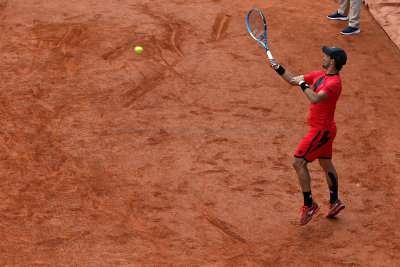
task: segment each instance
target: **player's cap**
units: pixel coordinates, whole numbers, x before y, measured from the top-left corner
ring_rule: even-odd
[[[335,59],[335,61],[342,65],[345,65],[347,61],[347,57],[346,52],[342,49],[338,47],[334,47],[330,48],[326,46],[323,46],[322,49],[323,52],[327,55],[334,59]]]

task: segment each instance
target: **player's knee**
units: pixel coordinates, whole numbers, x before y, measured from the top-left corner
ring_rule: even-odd
[[[331,169],[334,169],[333,166],[331,159],[321,159],[320,157],[319,162],[319,163],[321,167],[326,173],[330,171],[330,172],[334,171]]]
[[[293,167],[297,170],[298,170],[305,166],[307,163],[304,159],[300,158],[298,158],[294,157],[293,160]]]

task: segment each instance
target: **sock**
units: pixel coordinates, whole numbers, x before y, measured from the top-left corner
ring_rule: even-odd
[[[307,192],[303,192],[304,200],[304,206],[311,207],[313,202],[312,198],[311,191]]]
[[[329,172],[328,173],[328,174],[333,184],[333,186],[329,187],[330,193],[330,204],[336,203],[335,202],[337,199],[338,201],[338,187],[336,179],[333,173]]]
[[[329,187],[330,193],[330,204],[336,203],[335,202],[337,199],[338,201],[338,187],[336,186],[331,186],[333,187]]]

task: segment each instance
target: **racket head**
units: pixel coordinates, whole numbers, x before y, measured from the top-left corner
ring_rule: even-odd
[[[262,12],[258,9],[254,9],[250,10],[247,16],[247,27],[250,34],[253,38],[261,43],[267,48],[268,48],[266,41],[267,27],[265,18]],[[264,42],[262,41],[264,38]]]

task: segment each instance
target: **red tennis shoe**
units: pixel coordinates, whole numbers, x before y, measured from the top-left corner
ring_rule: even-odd
[[[327,214],[326,215],[327,218],[331,218],[337,215],[341,210],[345,208],[345,207],[341,202],[340,200],[336,200],[333,204],[329,204],[329,210]]]
[[[298,210],[303,213],[302,214],[299,224],[301,226],[302,226],[308,223],[317,212],[319,211],[320,207],[317,203],[313,201],[313,203],[311,207],[304,206]]]

